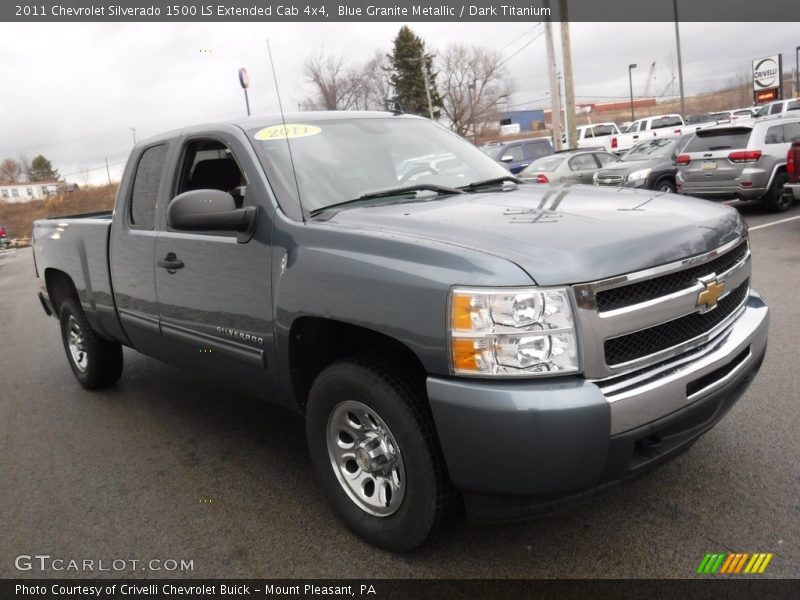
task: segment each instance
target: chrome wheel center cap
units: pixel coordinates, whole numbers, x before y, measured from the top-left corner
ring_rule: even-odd
[[[363,470],[367,472],[371,472],[372,470],[371,460],[367,451],[364,447],[359,447],[356,452],[356,461],[359,467]]]

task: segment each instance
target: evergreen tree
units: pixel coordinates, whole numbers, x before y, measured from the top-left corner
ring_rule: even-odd
[[[29,181],[35,182],[46,181],[58,181],[60,177],[57,170],[54,170],[50,161],[40,154],[31,161],[30,166],[27,173]]]
[[[429,90],[434,119],[439,118],[443,104],[436,87],[436,74],[433,70],[433,55],[425,53],[425,46],[423,40],[413,33],[407,26],[402,26],[394,41],[394,49],[390,58],[393,71],[391,82],[394,87],[397,101],[405,112],[429,117],[429,107],[426,86]]]

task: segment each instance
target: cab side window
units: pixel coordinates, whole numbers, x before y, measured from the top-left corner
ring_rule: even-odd
[[[131,228],[145,230],[154,230],[156,206],[167,150],[167,144],[160,144],[146,149],[139,160],[133,184],[130,204],[129,221]]]
[[[218,190],[229,193],[234,199],[237,209],[246,204],[247,186],[246,177],[230,149],[225,143],[215,139],[196,139],[188,142],[184,149],[179,170],[179,177],[173,197],[187,191],[206,189]],[[236,237],[236,232],[203,232],[209,234]]]

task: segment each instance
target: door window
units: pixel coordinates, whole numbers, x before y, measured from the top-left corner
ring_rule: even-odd
[[[167,149],[167,144],[161,144],[147,148],[141,156],[138,164],[133,186],[130,205],[129,221],[132,228],[147,230],[153,230],[155,221],[156,205],[164,167]]]
[[[514,145],[506,148],[503,152],[501,158],[503,158],[507,156],[511,156],[512,158],[511,162],[517,162],[523,160],[523,153],[521,145]]]
[[[578,171],[596,169],[597,165],[591,153],[577,155],[569,160],[569,166],[572,171]]]

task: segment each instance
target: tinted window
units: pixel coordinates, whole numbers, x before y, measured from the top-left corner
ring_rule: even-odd
[[[527,143],[526,146],[528,157],[530,159],[535,159],[546,156],[553,154],[552,153],[547,143],[541,142],[543,143]]]
[[[570,169],[574,171],[596,169],[597,165],[592,154],[586,154],[578,155],[570,159],[569,164]]]
[[[511,157],[511,162],[517,162],[523,160],[523,156],[522,147],[518,145],[506,147],[499,158],[502,159],[509,156]]]
[[[767,129],[764,140],[765,144],[775,144],[784,143],[783,125],[775,125]]]
[[[778,114],[782,112],[782,103],[775,103],[770,109],[770,114]]]
[[[800,100],[796,100],[788,102],[786,109],[787,111],[796,110],[800,110]]]
[[[139,161],[134,181],[131,198],[130,223],[134,228],[150,230],[154,228],[156,205],[167,149],[166,143],[146,149]]]
[[[752,111],[748,110],[738,110],[740,111],[735,111],[734,114],[735,116],[746,117],[752,116]]]
[[[800,123],[796,122],[791,122],[787,123],[784,123],[784,141],[787,142],[795,141],[800,139]]]
[[[615,132],[613,125],[597,125],[587,129],[585,137],[599,137],[611,135]]]
[[[701,130],[695,133],[695,137],[688,143],[685,149],[686,152],[704,152],[716,150],[746,148],[751,134],[752,130],[748,128],[726,128],[718,130]]]
[[[680,118],[671,116],[661,117],[662,118],[653,119],[651,126],[651,129],[656,129],[665,127],[682,126],[683,124]]]
[[[769,112],[770,107],[769,105],[765,105],[756,111],[755,116],[757,117],[761,117],[767,115]]]

